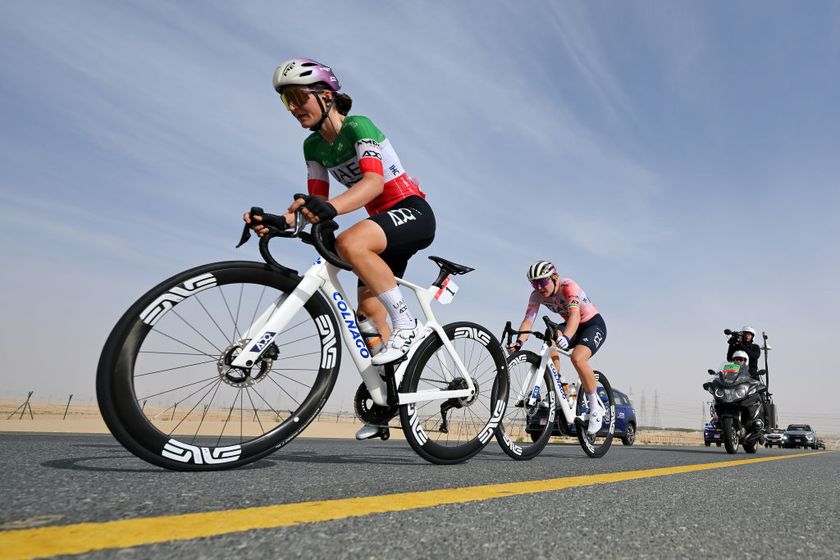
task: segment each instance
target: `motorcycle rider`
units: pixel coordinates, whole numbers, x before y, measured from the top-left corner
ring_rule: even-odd
[[[761,350],[758,344],[753,342],[756,332],[751,326],[745,326],[738,332],[733,332],[728,341],[727,360],[733,361],[735,353],[738,351],[744,352],[748,358],[749,372],[752,377],[758,379],[758,366]]]
[[[759,398],[753,401],[753,404],[746,406],[749,420],[743,424],[749,433],[760,433],[764,426],[762,410],[764,399],[762,395]],[[752,371],[749,367],[751,360],[747,353],[743,350],[735,350],[732,355],[731,361],[743,367],[747,367],[750,372],[751,377],[758,378],[758,375],[753,375]]]

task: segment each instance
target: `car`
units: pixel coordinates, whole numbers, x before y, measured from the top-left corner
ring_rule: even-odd
[[[723,441],[721,428],[715,420],[713,420],[704,425],[704,443],[708,448],[713,442],[719,447],[721,446]]]
[[[817,438],[815,433],[808,424],[789,424],[784,434],[787,438],[783,443],[783,447],[788,448],[797,448],[801,447],[806,448],[816,449],[816,442]]]
[[[764,443],[765,447],[782,447],[787,438],[785,435],[785,430],[780,428],[772,428],[764,435]]]
[[[820,439],[817,439],[815,445],[814,444],[814,449],[821,449],[825,450],[826,449],[825,445],[824,440]]]
[[[614,436],[620,438],[623,444],[629,446],[633,445],[636,438],[637,422],[635,410],[628,396],[623,392],[613,389],[616,413]],[[552,435],[557,436],[576,436],[576,426],[572,424],[567,424],[562,414],[558,411],[555,417],[555,425]],[[527,431],[531,435],[532,439],[538,437],[546,421],[546,414],[535,414],[529,417]],[[599,387],[599,395],[605,403],[607,398],[602,388]],[[606,434],[608,427],[606,424],[598,434],[602,436]],[[559,425],[562,420],[563,426]]]

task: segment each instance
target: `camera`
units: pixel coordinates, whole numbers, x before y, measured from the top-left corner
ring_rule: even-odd
[[[742,342],[742,332],[738,331],[733,331],[729,329],[725,329],[723,334],[730,336],[729,342],[730,344],[734,343],[738,343]]]

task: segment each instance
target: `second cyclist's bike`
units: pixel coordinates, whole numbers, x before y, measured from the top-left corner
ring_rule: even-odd
[[[508,398],[508,378],[504,354],[497,339],[485,328],[470,321],[439,325],[430,306],[435,299],[445,303],[456,292],[450,276],[468,273],[472,269],[438,257],[430,257],[441,269],[432,287],[424,288],[399,278],[398,284],[415,292],[425,319],[425,339],[414,345],[404,361],[375,367],[351,306],[337,277],[339,270],[352,268],[334,252],[336,222],[328,221],[303,232],[302,224],[289,232],[270,227],[271,234],[260,239],[260,251],[266,263],[239,261],[213,263],[188,270],[161,282],[132,305],[114,327],[102,351],[97,372],[97,399],[105,422],[116,439],[133,454],[150,463],[173,470],[224,470],[256,461],[289,443],[319,415],[337,380],[344,346],[363,379],[354,399],[366,422],[384,426],[397,415],[409,445],[424,459],[437,464],[455,464],[471,458],[489,442],[503,416]],[[302,275],[276,262],[267,245],[272,237],[298,238],[314,246],[321,257]],[[246,228],[240,246],[251,235]],[[298,213],[297,224],[305,223]]]
[[[568,381],[558,371],[550,357],[551,349],[570,357],[571,351],[559,350],[554,342],[557,338],[559,325],[543,317],[546,327],[544,332],[512,330],[510,321],[506,325],[502,335],[507,348],[511,345],[514,335],[529,334],[544,342],[539,353],[523,350],[511,353],[507,360],[510,382],[509,400],[505,417],[497,429],[497,440],[506,454],[517,460],[528,460],[538,455],[545,447],[555,431],[560,435],[576,437],[584,451],[590,457],[598,458],[606,454],[612,442],[615,428],[615,400],[611,384],[603,373],[595,371],[597,392],[606,410],[602,428],[594,436],[587,433],[589,406],[578,381]]]

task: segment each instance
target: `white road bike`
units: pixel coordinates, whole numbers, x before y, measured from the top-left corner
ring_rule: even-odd
[[[560,326],[545,316],[546,330],[542,332],[512,330],[510,321],[506,325],[502,336],[507,348],[511,345],[514,336],[527,333],[544,342],[539,353],[523,350],[511,353],[507,360],[510,382],[509,400],[505,417],[497,429],[497,440],[507,455],[518,460],[527,460],[536,456],[544,449],[552,435],[577,437],[582,448],[587,455],[595,458],[603,456],[609,449],[613,438],[615,426],[615,402],[611,384],[603,373],[595,371],[597,392],[606,410],[602,428],[593,437],[586,433],[589,407],[578,380],[569,381],[558,371],[550,357],[552,349],[568,357],[572,352],[559,349],[555,344]]]
[[[430,306],[434,299],[447,304],[458,289],[449,277],[474,270],[439,257],[430,257],[441,269],[432,287],[424,288],[398,278],[398,284],[415,292],[424,316],[425,339],[414,345],[404,361],[374,367],[354,312],[337,277],[339,270],[352,268],[334,252],[336,222],[320,223],[303,232],[304,220],[298,214],[299,227],[289,232],[270,227],[271,234],[260,239],[260,251],[266,263],[235,261],[208,264],[175,275],[143,295],[119,320],[104,346],[97,370],[97,398],[105,422],[116,439],[136,456],[158,466],[176,470],[217,470],[243,466],[268,455],[296,438],[322,411],[337,379],[344,344],[363,380],[356,394],[356,408],[366,422],[385,426],[398,414],[407,441],[421,457],[435,464],[456,464],[471,458],[489,442],[504,414],[508,395],[508,378],[504,354],[495,336],[479,324],[464,322],[439,325]],[[321,256],[302,276],[277,262],[267,248],[272,237],[298,238],[314,246]],[[246,227],[240,246],[251,235]]]

